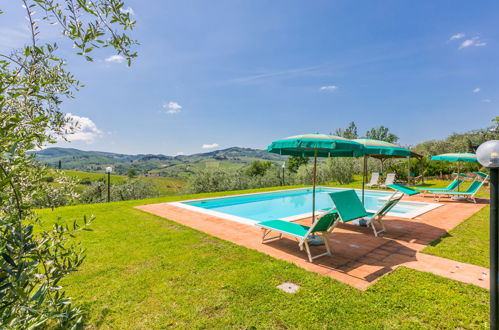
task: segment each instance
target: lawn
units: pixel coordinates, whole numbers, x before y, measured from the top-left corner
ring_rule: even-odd
[[[402,268],[386,276],[364,292],[329,278],[306,271],[294,265],[213,237],[156,216],[134,209],[134,205],[199,197],[223,195],[228,193],[217,193],[192,196],[171,196],[150,200],[74,206],[40,211],[46,224],[60,217],[68,221],[82,218],[83,214],[96,216],[92,232],[79,233],[78,238],[87,249],[87,258],[80,271],[66,279],[66,291],[88,310],[87,326],[91,328],[162,328],[166,327],[193,328],[326,328],[392,328],[396,327],[421,328],[487,327],[488,311],[488,294],[486,290],[429,274]],[[279,291],[276,286],[288,280],[302,287],[297,294],[292,295]]]

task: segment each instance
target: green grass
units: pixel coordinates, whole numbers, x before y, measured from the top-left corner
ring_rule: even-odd
[[[179,192],[186,184],[186,181],[180,178],[166,177],[142,177],[139,179],[152,182],[155,186],[156,191],[159,196],[165,196],[175,194]]]
[[[97,173],[80,171],[70,170],[62,170],[66,175],[71,177],[77,180],[88,179],[91,181],[96,181],[104,179],[107,179],[107,175],[104,173]],[[111,174],[111,179],[113,182],[117,182],[117,183],[125,181],[127,177],[123,175],[121,175]]]
[[[74,206],[40,212],[46,224],[60,217],[68,221],[81,218],[83,214],[96,216],[92,232],[79,233],[78,238],[87,249],[88,256],[80,271],[71,275],[65,282],[67,292],[88,310],[87,326],[91,328],[252,328],[399,328],[486,328],[488,316],[488,294],[486,290],[429,274],[403,268],[385,276],[367,291],[363,292],[329,278],[306,271],[294,265],[213,237],[156,216],[134,209],[134,205],[198,197],[221,196],[229,193],[216,193],[193,196],[174,196],[150,200]],[[300,285],[300,291],[292,296],[274,288],[286,280]]]
[[[456,227],[443,237],[435,241],[429,246],[422,251],[425,253],[430,254],[467,263],[479,265],[485,267],[489,267],[489,217],[490,207],[487,206]]]

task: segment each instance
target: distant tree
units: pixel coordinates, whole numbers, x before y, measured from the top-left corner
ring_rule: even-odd
[[[412,149],[417,153],[429,157],[432,155],[436,155],[445,153],[452,152],[453,147],[450,143],[444,140],[430,140],[418,144]]]
[[[309,160],[309,158],[308,157],[296,156],[290,156],[287,161],[286,166],[289,171],[296,174],[300,166],[308,164]]]
[[[328,158],[325,163],[324,163],[319,166],[318,173],[319,182],[326,183],[333,181],[342,184],[347,184],[353,182],[353,176],[355,172],[355,167],[352,159],[348,158]]]
[[[366,132],[366,138],[371,139],[379,140],[391,143],[395,143],[400,139],[396,135],[390,132],[388,128],[383,126],[379,126],[371,129]]]
[[[157,196],[157,188],[151,181],[145,180],[141,180],[139,177],[134,179],[128,179],[125,181],[111,185],[111,201],[124,201],[129,200],[149,198]],[[80,202],[85,203],[101,203],[107,201],[107,183],[102,181],[94,181],[83,191],[79,199]]]
[[[356,124],[352,120],[346,129],[338,128],[335,130],[334,135],[347,138],[348,139],[354,139],[358,138],[358,132]]]
[[[267,170],[271,168],[273,162],[269,161],[263,161],[255,160],[245,169],[245,173],[250,176],[263,176],[266,172]]]
[[[131,169],[127,171],[127,176],[130,178],[135,178],[137,175],[137,171],[135,169]]]
[[[275,167],[267,170],[264,175],[250,176],[246,174],[244,170],[236,169],[229,169],[203,170],[195,172],[190,176],[188,184],[185,188],[185,191],[189,193],[197,193],[238,190],[265,187],[273,187],[281,184],[281,179],[279,176],[279,169]],[[294,182],[292,178],[290,178],[290,182]]]
[[[483,129],[475,130],[464,133],[454,133],[442,140],[433,140],[425,141],[416,145],[412,150],[420,154],[425,156],[424,162],[425,174],[430,176],[437,175],[441,173],[445,174],[452,173],[455,169],[455,165],[447,162],[438,162],[430,161],[430,156],[444,153],[459,152],[474,152],[479,145],[485,141],[499,139],[499,130],[494,125]],[[462,171],[469,171],[476,170],[476,164],[469,163],[461,166]],[[401,168],[399,172],[404,173],[405,169]]]

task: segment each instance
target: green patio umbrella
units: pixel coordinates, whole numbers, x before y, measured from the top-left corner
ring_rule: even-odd
[[[316,181],[317,157],[355,157],[362,156],[364,151],[363,145],[351,140],[342,137],[317,133],[315,134],[308,134],[293,136],[272,142],[266,151],[282,155],[309,157],[314,157],[313,178],[313,192],[312,215],[312,222],[315,218],[315,201]]]
[[[432,156],[431,155],[431,160],[447,161],[466,162],[471,162],[478,163],[477,158],[475,154],[473,153],[468,152],[464,153],[449,153]]]
[[[432,156],[431,155],[431,160],[446,161],[450,161],[457,162],[458,164],[458,169],[457,174],[458,178],[461,174],[460,173],[461,162],[467,162],[478,163],[477,158],[475,154],[469,152],[463,153],[457,152],[459,153],[449,153]],[[459,190],[459,185],[458,187],[458,192]]]
[[[363,165],[362,188],[362,203],[364,203],[365,180],[367,173],[367,161],[368,157],[372,157],[380,159],[391,158],[403,158],[410,157],[416,155],[411,150],[407,149],[395,144],[384,141],[372,139],[367,139],[364,138],[360,139],[354,139],[352,140],[364,146],[364,160]]]

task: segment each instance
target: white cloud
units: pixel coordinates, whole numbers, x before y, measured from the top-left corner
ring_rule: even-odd
[[[320,69],[322,66],[315,66],[311,67],[294,68],[286,70],[276,71],[269,71],[257,74],[230,79],[229,82],[236,83],[250,83],[270,79],[285,79],[291,77],[304,75],[309,74]]]
[[[472,91],[473,93],[477,93],[481,91],[481,89],[477,87],[478,88],[473,89]]]
[[[468,40],[463,41],[460,46],[459,48],[461,49],[464,48],[468,47],[472,45],[473,45],[474,41],[475,40],[470,39],[466,39]]]
[[[485,98],[487,99],[483,99],[482,102],[486,103],[490,103],[493,101],[491,99]]]
[[[485,42],[480,40],[479,37],[474,37],[471,39],[464,40],[460,45],[459,48],[460,49],[466,48],[471,46],[480,47],[486,46],[488,44]]]
[[[84,142],[90,144],[94,142],[96,138],[102,134],[102,131],[98,129],[95,123],[91,119],[87,117],[82,117],[68,113],[64,116],[68,121],[65,128],[66,134],[65,136],[67,140],[71,142],[78,141]]]
[[[123,7],[120,11],[123,13],[128,14],[131,16],[135,14],[133,9],[131,7],[127,7],[129,8],[123,9]]]
[[[219,146],[219,144],[215,143],[211,143],[213,144],[204,144],[202,145],[202,149],[211,149],[215,148]]]
[[[185,153],[183,152],[178,152],[174,155],[177,156],[185,155]]]
[[[458,33],[453,35],[448,39],[450,40],[454,40],[463,38],[466,35],[463,33]]]
[[[167,109],[166,112],[168,114],[176,114],[181,112],[182,106],[176,102],[170,101],[170,102],[163,104],[163,108],[166,109]]]
[[[111,55],[105,59],[106,62],[115,63],[121,63],[125,61],[126,60],[123,56],[119,55]]]
[[[337,86],[333,85],[327,85],[329,86],[324,86],[320,87],[320,91],[333,91],[337,89]]]

